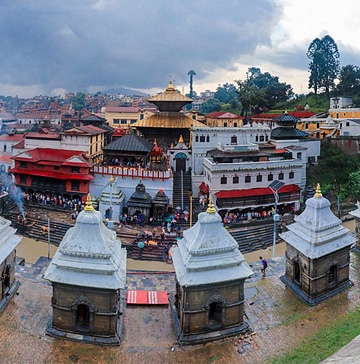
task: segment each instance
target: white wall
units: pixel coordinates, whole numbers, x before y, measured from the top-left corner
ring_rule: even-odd
[[[346,119],[345,119],[341,121],[339,126],[340,136],[359,136],[360,134],[360,124],[357,123],[353,121]]]

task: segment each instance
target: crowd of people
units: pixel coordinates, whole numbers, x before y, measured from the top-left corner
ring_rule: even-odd
[[[275,208],[270,208],[272,209],[258,211],[238,212],[227,212],[224,217],[223,219],[224,225],[229,225],[231,224],[245,221],[258,220],[272,219],[273,216],[275,212]]]
[[[113,166],[131,167],[134,168],[148,168],[150,167],[150,163],[145,161],[146,160],[136,160],[135,158],[131,159],[123,159],[113,158],[115,159],[111,159],[108,164],[106,161],[104,161],[102,162],[102,166],[108,166],[106,165]]]
[[[29,203],[46,206],[52,206],[65,209],[77,211],[78,212],[82,210],[85,204],[78,198],[65,197],[60,195],[61,194],[41,193],[38,192],[34,193],[24,193],[24,200]]]

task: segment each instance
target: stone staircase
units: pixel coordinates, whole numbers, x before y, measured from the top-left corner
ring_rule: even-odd
[[[232,235],[239,245],[240,251],[244,254],[252,252],[257,250],[269,248],[273,243],[273,227],[274,229],[273,221],[269,220],[270,221],[262,221],[257,223],[253,223],[249,225],[244,224],[240,227],[233,228],[229,228],[228,232]],[[283,226],[281,222],[277,222],[277,243],[281,242],[280,241],[279,235],[283,230]]]

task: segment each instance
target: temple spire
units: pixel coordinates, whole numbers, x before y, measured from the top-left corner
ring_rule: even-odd
[[[178,144],[183,143],[184,143],[184,140],[182,135],[181,134],[178,142]]]
[[[210,214],[216,213],[216,210],[213,203],[212,199],[209,199],[209,203],[208,207],[206,211],[208,213],[212,213]]]
[[[321,192],[320,184],[318,183],[317,182],[316,192],[314,196],[319,198],[323,196]]]
[[[87,198],[86,205],[84,209],[86,211],[94,211],[94,208],[92,204],[90,193],[88,193]]]

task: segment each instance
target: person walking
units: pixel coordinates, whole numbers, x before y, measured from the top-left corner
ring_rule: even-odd
[[[267,263],[266,259],[261,256],[258,258],[261,260],[262,266],[261,271],[264,278],[266,274],[267,264]]]

